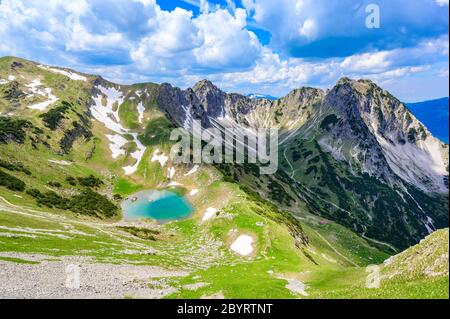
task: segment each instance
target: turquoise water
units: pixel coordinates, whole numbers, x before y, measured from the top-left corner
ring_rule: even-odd
[[[162,191],[154,190],[142,191],[131,196],[121,204],[124,216],[126,220],[153,219],[161,223],[170,221],[183,219],[188,217],[193,213],[193,208],[185,198],[175,193],[164,190]]]

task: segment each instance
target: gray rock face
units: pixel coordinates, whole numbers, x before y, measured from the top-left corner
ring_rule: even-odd
[[[339,125],[334,125],[330,128],[319,139],[331,149],[338,150],[341,157],[360,166],[361,170],[388,182],[394,183],[398,177],[404,181],[426,192],[447,192],[449,187],[445,185],[445,179],[448,174],[448,146],[436,139],[414,116],[400,101],[371,82],[363,80],[357,81],[342,79],[327,95],[324,102],[325,106],[340,119]]]
[[[385,181],[392,181],[395,179],[380,146],[364,120],[366,114],[371,114],[372,97],[364,97],[354,90],[351,82],[342,80],[324,97],[324,106],[330,113],[323,121],[321,125],[322,132],[317,138],[323,149],[328,152],[332,153],[335,159],[344,160],[359,166],[362,172],[367,172]],[[336,117],[336,121],[327,125],[326,118],[331,119],[332,115]]]
[[[243,114],[247,114],[251,109],[256,107],[256,101],[253,101],[244,96],[237,94],[227,94],[220,90],[209,81],[205,80],[197,83],[194,87],[183,90],[173,87],[169,84],[162,84],[159,91],[158,100],[159,107],[174,124],[188,129],[191,125],[193,120],[197,120],[201,121],[203,127],[207,128],[212,126],[211,121],[223,118],[228,115],[236,119]]]
[[[390,184],[408,183],[426,192],[445,192],[449,190],[445,182],[448,177],[448,146],[435,139],[431,134],[409,111],[400,101],[370,81],[364,80],[354,81],[343,77],[329,92],[313,88],[303,88],[294,90],[284,97],[273,101],[266,99],[253,99],[237,94],[226,94],[209,81],[205,80],[198,82],[193,89],[181,90],[168,84],[161,84],[158,99],[159,107],[163,110],[171,121],[177,125],[189,128],[193,120],[200,120],[203,127],[211,127],[213,122],[223,125],[237,125],[245,127],[275,127],[280,129],[283,144],[295,138],[314,139],[318,141],[324,151],[332,154],[335,159],[346,162],[361,173],[366,173]]]
[[[205,110],[207,116],[211,118],[217,118],[225,116],[225,101],[228,96],[209,81],[205,80],[199,82],[194,86],[193,91],[203,109]]]

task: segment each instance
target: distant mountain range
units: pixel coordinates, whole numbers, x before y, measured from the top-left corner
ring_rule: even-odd
[[[272,100],[276,100],[279,98],[269,95],[253,93],[252,93],[245,95],[251,99],[265,99]]]
[[[449,140],[449,97],[438,99],[415,103],[408,103],[407,106],[414,114],[433,134],[436,137],[448,144]]]

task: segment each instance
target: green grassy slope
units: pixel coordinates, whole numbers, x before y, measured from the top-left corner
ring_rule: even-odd
[[[367,174],[358,175],[352,172],[358,168],[353,168],[344,162],[335,160],[329,153],[325,153],[317,142],[313,140],[305,140],[300,137],[289,142],[280,152],[281,156],[280,161],[283,171],[292,178],[298,182],[295,187],[315,213],[333,220],[338,220],[342,224],[369,238],[386,243],[380,245],[375,242],[380,248],[390,253],[398,252],[417,242],[427,234],[423,225],[424,213],[423,209],[429,213],[438,228],[447,226],[448,195],[435,195],[422,193],[411,187],[407,191],[416,198],[420,198],[420,207],[399,188],[392,187]],[[396,222],[400,215],[403,222]]]
[[[392,257],[379,267],[380,284],[379,288],[365,288],[368,272],[363,269],[357,270],[351,273],[338,274],[333,278],[331,282],[337,278],[346,282],[346,284],[341,286],[330,284],[330,281],[324,279],[324,287],[326,284],[329,288],[313,294],[313,297],[324,298],[374,298],[403,299],[449,299],[449,263],[448,259],[449,239],[449,228],[437,231],[423,240],[417,245],[412,247],[401,253]],[[349,287],[348,282],[354,282]]]

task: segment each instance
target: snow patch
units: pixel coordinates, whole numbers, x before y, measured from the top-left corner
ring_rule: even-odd
[[[8,78],[9,81],[14,81],[16,79],[15,76],[11,75],[9,75]]]
[[[217,209],[213,207],[208,207],[210,208],[207,208],[203,215],[202,222],[204,222],[211,219],[215,216],[218,211]]]
[[[168,186],[175,187],[179,186],[183,186],[183,185],[177,182],[172,182],[168,184]]]
[[[187,176],[194,174],[198,171],[199,167],[199,165],[195,165],[189,172],[184,175]]]
[[[192,192],[189,193],[190,196],[194,196],[200,191],[198,189],[194,189],[190,191]]]
[[[10,82],[9,81],[2,79],[0,79],[0,85],[6,84]]]
[[[176,171],[174,167],[170,167],[168,170],[168,178],[171,179],[172,179],[175,174]]]
[[[138,107],[137,105],[137,110],[139,114],[138,120],[141,125],[143,122],[144,117],[144,113],[145,109],[142,102],[139,102]]]
[[[123,148],[128,142],[125,138],[120,135],[116,134],[112,135],[106,135],[106,136],[111,143],[109,146],[112,154],[112,158],[115,159],[122,155],[123,155],[127,154]]]
[[[288,283],[285,287],[289,290],[293,292],[304,296],[308,296],[309,294],[306,292],[307,286],[303,283],[297,280],[293,279],[283,278],[288,281]]]
[[[137,161],[134,165],[130,166],[123,167],[124,171],[125,171],[125,175],[130,175],[136,172],[139,165],[146,150],[146,147],[141,143],[137,137],[139,135],[136,133],[130,133],[133,137],[134,142],[136,143],[137,149],[137,150],[129,155]]]
[[[64,166],[68,166],[73,164],[72,163],[67,161],[61,160],[48,160],[48,162]]]
[[[233,251],[240,255],[245,256],[252,254],[253,250],[254,250],[252,245],[253,241],[254,241],[252,237],[247,235],[240,235],[233,243],[230,248]]]
[[[32,94],[41,96],[48,99],[49,100],[29,106],[28,107],[28,108],[37,110],[42,111],[46,109],[49,106],[59,100],[57,97],[52,94],[52,92],[51,88],[43,88],[45,89],[39,88],[43,85],[39,79],[35,79],[29,84],[27,86],[30,90]]]
[[[87,82],[87,78],[76,73],[50,67],[42,65],[38,65],[39,68],[47,70],[54,73],[58,73],[66,76],[73,80],[82,81]]]
[[[159,155],[159,149],[156,149],[151,159],[151,163],[152,162],[158,161],[160,163],[161,167],[164,167],[167,162],[169,158],[170,157],[165,156],[164,153],[161,153],[161,155]]]
[[[190,112],[191,107],[189,106],[187,106],[181,105],[181,107],[185,112],[185,118],[183,122],[183,128],[187,130],[189,130],[192,125],[192,116]]]

